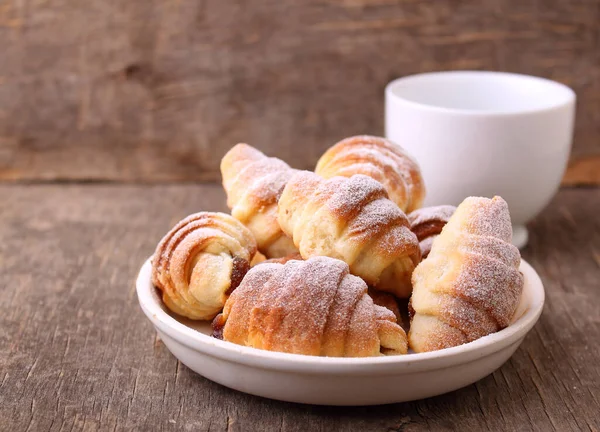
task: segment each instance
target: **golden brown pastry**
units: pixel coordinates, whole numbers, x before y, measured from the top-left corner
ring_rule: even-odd
[[[355,174],[364,174],[382,183],[392,200],[405,212],[410,212],[421,207],[425,194],[425,186],[419,167],[414,159],[406,153],[402,147],[384,138],[365,135],[346,138],[327,150],[322,156],[316,166],[315,173],[325,178],[330,178],[336,176],[350,177]]]
[[[413,294],[411,298],[411,325],[409,335],[409,344],[415,352],[431,351],[464,344],[507,327],[516,309],[522,292],[524,280],[523,275],[519,272],[520,258],[519,250],[511,244],[512,230],[507,203],[501,197],[487,198],[469,197],[460,204],[438,237],[434,241],[429,257],[420,263],[413,273]]]
[[[311,172],[302,171],[295,174],[286,185],[279,201],[278,221],[284,232],[291,237],[304,259],[320,255],[341,259],[349,265],[352,274],[359,276],[376,289],[389,292],[399,297],[408,297],[412,291],[410,278],[414,268],[420,260],[420,252],[417,238],[410,230],[406,215],[388,197],[386,191],[380,183],[364,175],[355,175],[349,178],[337,177],[326,180]]]
[[[238,285],[249,268],[256,250],[256,243],[250,231],[230,215],[219,213],[202,212],[189,216],[178,223],[159,243],[152,259],[152,280],[155,286],[162,291],[164,304],[175,313],[195,320],[209,320],[219,313],[229,295]]]
[[[232,215],[250,229],[256,239],[259,251],[269,258],[283,257],[297,252],[292,240],[281,231],[277,222],[277,202],[282,191],[289,178],[296,172],[280,159],[268,157],[256,149],[246,144],[237,144],[222,159],[220,168],[222,173],[223,185],[227,194],[227,204],[232,211]]]
[[[241,345],[272,351],[319,356],[344,357],[363,357],[387,354],[405,354],[407,350],[406,336],[404,330],[396,324],[394,314],[385,308],[375,305],[367,293],[367,286],[360,278],[350,275],[347,263],[327,257],[316,257],[305,261],[290,260],[285,264],[263,263],[251,269],[226,303],[223,312],[213,320],[214,336]]]
[[[416,235],[420,245],[422,259],[426,258],[430,252],[433,241],[440,233],[456,209],[456,206],[446,205],[436,206],[418,209],[407,215],[410,224],[411,230]]]

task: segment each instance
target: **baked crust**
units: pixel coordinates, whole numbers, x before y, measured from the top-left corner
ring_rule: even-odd
[[[170,310],[180,315],[197,320],[210,320],[221,310],[230,293],[237,287],[248,270],[257,248],[256,243],[250,231],[238,221],[229,215],[221,213],[201,212],[189,216],[181,221],[167,233],[158,245],[152,259],[152,281],[162,292],[163,301]]]
[[[227,301],[222,314],[218,315],[213,322],[214,336],[237,344],[266,350],[308,355],[340,357],[362,357],[407,353],[406,333],[396,322],[394,314],[386,308],[375,305],[367,293],[367,285],[361,279],[350,274],[347,264],[339,260],[326,257],[316,257],[303,261],[291,260],[284,264],[272,263],[263,263],[252,268]]]
[[[511,244],[512,230],[507,203],[501,197],[487,198],[469,197],[462,202],[434,242],[429,256],[418,265],[413,274],[413,294],[410,301],[411,323],[409,334],[409,344],[414,351],[419,352],[436,350],[464,344],[507,327],[516,309],[522,292],[524,281],[523,275],[519,272],[520,258],[519,250]]]
[[[278,221],[283,231],[292,238],[304,259],[320,255],[340,259],[349,265],[351,273],[360,277],[375,288],[405,298],[411,294],[411,273],[420,260],[420,252],[417,238],[410,230],[406,215],[391,201],[381,183],[363,175],[355,175],[349,178],[339,177],[324,179],[312,172],[300,171],[295,174],[286,185],[279,201]]]
[[[236,144],[223,158],[220,166],[224,188],[227,194],[227,204],[231,211],[232,216],[244,224],[253,234],[256,239],[259,251],[267,258],[278,258],[287,256],[297,252],[292,240],[283,233],[277,222],[277,203],[285,185],[296,171],[280,159],[268,157],[258,150],[246,144]]]
[[[315,173],[325,178],[329,178],[337,176],[350,177],[356,174],[366,175],[380,182],[388,193],[390,199],[394,202],[405,212],[410,212],[422,206],[425,195],[425,186],[418,164],[401,146],[385,138],[366,135],[360,135],[347,138],[339,142],[327,150],[319,160],[315,169]]]

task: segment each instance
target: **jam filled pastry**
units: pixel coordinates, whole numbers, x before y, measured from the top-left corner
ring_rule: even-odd
[[[440,205],[442,206],[427,207],[416,210],[407,215],[411,229],[416,236],[420,243],[420,247],[422,259],[426,258],[430,252],[433,241],[440,233],[456,209],[456,207],[449,205]]]
[[[264,263],[252,268],[226,302],[223,312],[213,320],[213,336],[241,345],[272,351],[319,356],[344,357],[363,357],[407,353],[406,333],[397,323],[393,313],[386,308],[375,305],[367,293],[367,286],[363,280],[349,274],[348,266],[342,261],[326,257],[316,257],[305,261],[290,260],[286,264]]]
[[[230,293],[238,286],[249,267],[257,248],[256,243],[250,231],[237,220],[229,215],[221,213],[200,212],[189,216],[178,223],[159,243],[152,259],[152,280],[155,286],[162,291],[164,303],[170,310],[180,315],[197,320],[210,320],[221,310]]]
[[[410,156],[398,145],[384,138],[364,135],[346,138],[328,149],[322,156],[316,166],[315,173],[325,178],[330,178],[336,176],[350,177],[355,174],[364,174],[382,183],[390,197],[403,211],[407,213],[421,207],[425,194],[424,180],[421,175],[419,167],[414,159]]]
[[[223,185],[227,194],[227,204],[232,211],[232,215],[248,227],[255,237],[257,242],[259,251],[269,258],[277,258],[286,256],[297,252],[292,240],[282,232],[277,222],[277,203],[284,186],[296,171],[280,159],[268,157],[256,149],[246,144],[237,144],[222,159],[220,168],[222,173]]]
[[[320,255],[340,259],[349,265],[351,273],[364,279],[369,285],[400,297],[408,297],[411,293],[411,274],[420,260],[420,252],[417,238],[410,230],[406,215],[391,201],[381,183],[363,175],[355,175],[349,178],[335,177],[326,180],[311,172],[301,170],[293,176],[286,186],[279,201],[278,221],[284,232],[291,237],[304,259]]]
[[[487,198],[469,197],[462,202],[434,242],[429,256],[418,265],[413,274],[413,294],[410,301],[411,323],[408,342],[415,352],[431,351],[461,345],[507,327],[516,310],[523,289],[524,279],[519,270],[520,260],[519,250],[511,244],[512,230],[507,203],[501,197]]]

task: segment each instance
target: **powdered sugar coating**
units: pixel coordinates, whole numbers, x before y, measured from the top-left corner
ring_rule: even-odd
[[[350,177],[356,174],[361,174],[371,177],[382,184],[392,200],[404,211],[411,211],[420,207],[425,195],[425,188],[423,179],[416,161],[399,145],[381,137],[363,135],[346,138],[333,146],[319,159],[315,171],[318,175],[328,178],[337,176]]]
[[[413,272],[414,293],[410,303],[415,312],[408,340],[415,351],[427,351],[462,344],[506,327],[513,315],[521,295],[524,281],[522,275],[518,270],[520,255],[518,249],[511,244],[511,224],[507,203],[498,196],[492,199],[471,197],[462,202],[434,242],[430,254]]]
[[[283,160],[268,157],[256,149],[246,144],[237,144],[224,157],[221,163],[221,171],[223,179],[223,185],[227,194],[227,203],[232,211],[232,215],[243,223],[251,230],[257,241],[259,250],[269,258],[276,258],[289,255],[297,251],[292,242],[281,230],[277,222],[277,203],[284,187],[296,170],[291,169]]]
[[[382,185],[369,177],[362,175],[355,175],[348,181],[339,180],[338,182],[323,182],[324,189],[325,193],[328,197],[326,204],[329,211],[341,219],[353,219],[362,213],[362,209],[365,204],[372,203],[384,202],[388,201],[386,192]],[[392,213],[386,212],[382,214],[389,218],[397,217],[402,217],[402,212],[396,212]]]
[[[469,197],[463,201],[463,207],[461,214],[468,209],[470,217],[464,220],[465,229],[474,235],[495,237],[505,242],[510,243],[512,239],[512,226],[507,204],[501,197],[495,197],[489,201],[487,198]]]
[[[380,355],[382,351],[391,354],[405,353],[405,333],[395,322],[395,317],[389,310],[375,305],[367,294],[367,286],[362,280],[349,274],[347,265],[341,261],[325,257],[316,257],[305,261],[288,261],[285,265],[265,263],[251,269],[227,302],[222,315],[218,316],[213,324],[216,331],[222,329],[223,338],[232,342],[261,349],[311,355],[336,356],[369,356]]]
[[[388,198],[385,190],[380,183],[364,175],[355,175],[349,178],[337,177],[325,180],[310,172],[298,172],[288,182],[279,201],[278,221],[284,232],[290,235],[304,258],[322,255],[341,259],[349,265],[351,273],[359,276],[378,289],[391,292],[400,297],[408,297],[411,291],[410,274],[421,257],[416,236],[409,230],[407,216]]]

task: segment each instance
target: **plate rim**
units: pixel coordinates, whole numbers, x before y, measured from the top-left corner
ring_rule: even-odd
[[[520,342],[535,324],[542,312],[545,301],[544,287],[538,274],[525,260],[521,259],[520,270],[524,275],[530,304],[520,317],[504,329],[463,345],[430,352],[391,356],[350,358],[313,356],[269,351],[239,345],[211,337],[180,322],[166,312],[158,302],[162,303],[151,280],[151,256],[143,263],[136,280],[136,291],[141,308],[147,317],[158,330],[194,351],[230,362],[265,369],[311,373],[369,373],[410,373],[433,369],[446,368],[459,363],[467,363],[493,354],[509,346]]]

